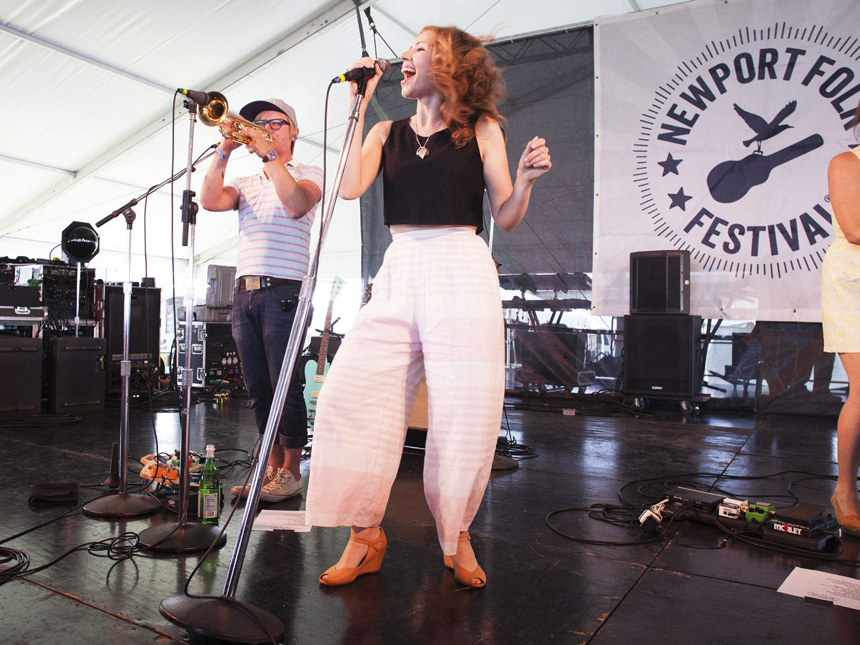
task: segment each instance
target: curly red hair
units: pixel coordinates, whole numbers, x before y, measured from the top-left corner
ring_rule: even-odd
[[[503,120],[495,105],[505,94],[505,88],[500,71],[490,57],[484,46],[486,39],[473,36],[455,27],[426,26],[422,31],[430,32],[434,38],[431,59],[431,73],[435,87],[442,93],[444,98],[441,108],[441,116],[452,133],[452,139],[457,147],[461,147],[474,138],[477,121],[483,115],[496,120]]]

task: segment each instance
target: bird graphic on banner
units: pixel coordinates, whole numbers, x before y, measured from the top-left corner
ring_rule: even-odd
[[[732,104],[735,110],[745,122],[757,135],[743,142],[744,146],[749,147],[753,142],[757,143],[757,151],[761,153],[761,146],[762,142],[771,138],[793,126],[782,123],[788,116],[794,112],[797,106],[797,100],[792,100],[769,122],[760,116],[744,110],[736,104]]]

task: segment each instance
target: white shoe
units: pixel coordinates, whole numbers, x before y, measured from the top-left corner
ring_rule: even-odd
[[[303,486],[301,480],[296,480],[288,469],[279,469],[277,473],[271,481],[262,488],[260,500],[268,502],[278,502],[297,495],[301,494]]]
[[[242,498],[247,498],[251,484],[249,483],[243,487],[238,485],[231,488],[230,491],[231,495],[237,496],[241,493]],[[273,466],[268,466],[263,481],[263,488],[275,478],[275,472]]]

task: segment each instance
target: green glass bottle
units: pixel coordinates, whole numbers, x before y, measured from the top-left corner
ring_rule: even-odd
[[[200,480],[198,491],[198,518],[201,523],[213,525],[218,525],[221,505],[221,483],[214,457],[214,445],[210,444],[206,446],[206,458]]]

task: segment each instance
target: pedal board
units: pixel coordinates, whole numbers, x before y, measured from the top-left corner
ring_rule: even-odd
[[[726,496],[683,487],[680,487],[670,490],[666,495],[670,503],[675,503],[708,513],[713,513]]]

